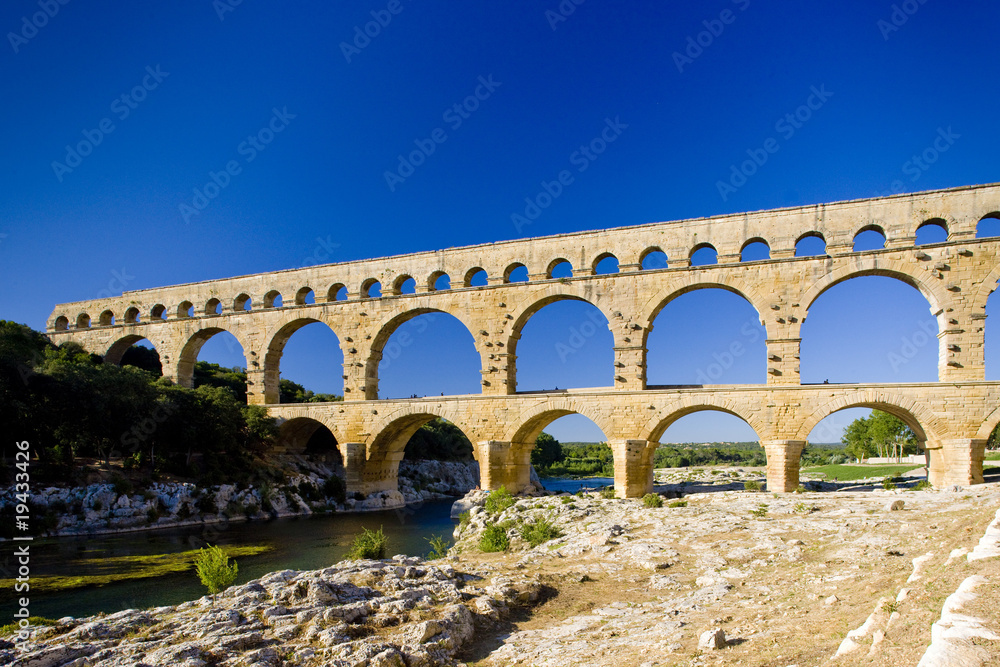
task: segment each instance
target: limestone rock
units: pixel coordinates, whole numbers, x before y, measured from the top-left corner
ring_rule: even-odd
[[[723,648],[727,645],[727,641],[725,633],[722,627],[714,630],[709,630],[702,633],[699,638],[698,647],[704,650],[715,650]]]

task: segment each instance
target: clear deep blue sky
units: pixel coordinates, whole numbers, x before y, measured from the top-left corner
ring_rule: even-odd
[[[1000,10],[996,2],[917,2],[765,3],[753,0],[670,3],[562,2],[575,10],[557,22],[558,0],[487,3],[364,2],[294,3],[188,0],[170,3],[68,2],[48,19],[36,0],[10,0],[0,10],[0,118],[0,277],[0,316],[42,329],[54,304],[134,289],[499,240],[999,181],[997,116],[1000,94],[995,36]],[[803,328],[803,381],[909,381],[937,379],[936,347],[921,336],[929,308],[918,292],[894,280],[870,278],[843,283],[818,300]],[[731,294],[702,291],[680,298],[663,311],[650,338],[650,383],[697,383],[701,371],[717,382],[764,382],[762,333],[752,307]],[[573,355],[556,352],[589,318],[586,304],[558,303],[543,310],[528,324],[519,347],[520,389],[610,385],[611,335],[600,326]],[[445,314],[408,323],[413,342],[383,360],[383,396],[478,391],[478,363],[469,334]],[[340,353],[334,333],[312,324],[290,340],[282,374],[318,391],[341,391]],[[664,440],[756,439],[742,421],[702,412],[672,426]],[[563,169],[574,169],[575,180],[531,225],[516,228],[510,217]],[[717,182],[772,136],[781,146],[737,191],[720,194]],[[439,127],[446,139],[404,182],[387,183],[385,173]],[[623,124],[618,138],[581,173],[571,155],[601,132],[608,118]],[[233,160],[239,171],[199,212],[185,216],[180,206],[196,204],[195,193]],[[603,435],[584,419],[566,418],[549,428],[561,440],[601,440]],[[243,354],[219,336],[206,345],[201,358],[241,366]],[[775,124],[807,101],[815,88],[826,98],[798,128]],[[492,82],[478,108],[463,118],[445,112],[475,92],[481,79]],[[345,56],[344,49],[374,16],[392,20]],[[933,146],[940,132],[949,136],[946,149],[922,169],[910,160]],[[1000,380],[1000,361],[990,363],[1000,342],[987,327],[987,377]],[[836,440],[851,415],[840,414],[814,440]],[[274,141],[258,149],[243,142],[273,121]],[[746,353],[727,364],[712,366],[733,341],[745,342]],[[97,145],[78,161],[66,151],[88,137]],[[699,35],[704,46],[678,67],[677,59]]]

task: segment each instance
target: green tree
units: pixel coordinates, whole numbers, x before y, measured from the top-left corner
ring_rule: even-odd
[[[207,549],[200,549],[195,561],[196,570],[202,584],[206,586],[210,594],[214,595],[224,590],[234,583],[238,572],[238,566],[235,561],[230,565],[229,558],[220,547],[208,545]]]
[[[531,464],[538,470],[543,470],[565,459],[561,444],[554,437],[547,433],[543,432],[536,438],[535,446],[531,452]]]
[[[906,455],[917,451],[915,434],[902,420],[888,413],[874,409],[869,417],[856,419],[846,427],[842,439],[847,454],[859,459],[867,458],[873,456],[888,457]]]
[[[467,461],[473,459],[473,453],[472,444],[461,430],[453,424],[443,419],[437,418],[423,425],[413,435],[407,443],[404,450],[404,459],[411,460]]]

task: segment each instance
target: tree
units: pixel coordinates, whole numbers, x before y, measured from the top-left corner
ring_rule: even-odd
[[[915,434],[902,420],[888,413],[874,409],[869,417],[856,419],[846,427],[842,438],[847,454],[858,459],[862,459],[877,455],[881,457],[901,456],[917,451]]]
[[[238,566],[235,561],[230,565],[229,558],[220,547],[208,545],[207,549],[200,549],[195,561],[196,570],[202,584],[206,586],[210,594],[214,595],[224,590],[234,583],[238,572]]]
[[[547,433],[543,432],[536,439],[535,446],[531,452],[531,463],[536,469],[544,469],[564,460],[565,456],[561,444],[554,437]]]

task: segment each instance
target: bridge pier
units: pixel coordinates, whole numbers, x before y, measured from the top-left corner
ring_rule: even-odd
[[[620,498],[640,497],[652,491],[653,487],[653,458],[657,445],[646,440],[618,439],[609,439],[608,444],[612,450],[614,457],[614,475],[616,496]]]
[[[766,451],[767,471],[767,491],[781,493],[794,492],[798,487],[801,455],[805,445],[805,441],[793,440],[773,440],[760,442]]]
[[[531,447],[503,441],[482,441],[477,443],[478,457],[480,468],[480,485],[483,490],[496,490],[503,486],[513,494],[521,493],[530,486],[530,455]]]
[[[983,460],[987,441],[983,439],[969,438],[960,438],[926,443],[929,458],[928,481],[936,488],[955,485],[962,486],[983,483]]]
[[[364,475],[366,460],[366,446],[362,443],[350,442],[339,445],[345,470],[345,479],[346,493],[348,497],[358,492],[365,493]]]

